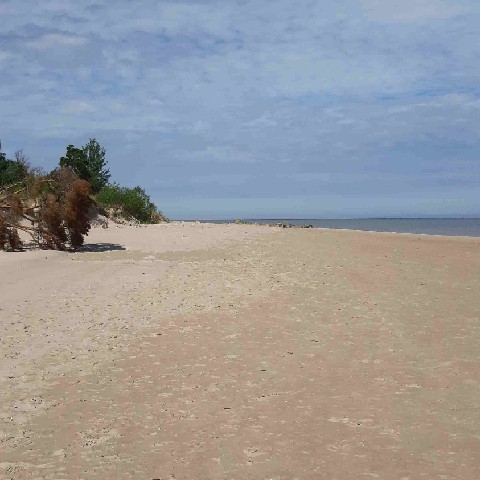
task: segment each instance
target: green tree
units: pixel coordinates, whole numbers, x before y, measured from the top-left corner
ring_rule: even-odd
[[[81,178],[89,182],[92,188],[92,193],[97,193],[103,188],[108,185],[110,175],[105,158],[105,149],[94,139],[90,139],[88,143],[80,149],[68,144],[66,155],[60,158],[60,166],[69,168]]]
[[[29,172],[29,166],[26,158],[21,151],[16,152],[15,155],[16,159],[14,160],[7,159],[5,153],[1,152],[1,141],[0,143],[0,188],[2,188],[18,184],[22,184],[25,180]]]
[[[82,149],[87,161],[88,169],[91,175],[90,183],[91,183],[93,193],[98,193],[100,190],[108,185],[110,177],[110,173],[107,167],[107,162],[105,159],[106,150],[100,146],[96,139],[89,139],[88,143]]]
[[[66,151],[66,155],[59,160],[60,167],[65,167],[69,169],[77,175],[82,179],[89,181],[90,177],[90,173],[87,167],[87,159],[85,154],[82,149],[77,148],[72,145],[68,145]]]

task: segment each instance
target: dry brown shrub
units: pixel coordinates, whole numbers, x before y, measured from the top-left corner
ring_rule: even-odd
[[[53,194],[50,193],[45,195],[42,200],[42,204],[38,212],[38,232],[42,242],[42,247],[50,249],[58,249],[63,250],[68,239],[63,223],[61,206],[58,201],[58,198]]]
[[[19,194],[8,192],[0,192],[0,249],[5,250],[19,250],[22,245],[18,234],[17,225],[21,220],[23,212],[23,207]]]
[[[9,228],[6,223],[6,220],[4,212],[0,211],[0,249],[4,250],[8,248],[9,244]]]
[[[61,168],[51,174],[37,180],[30,190],[29,195],[25,194],[25,188],[20,191],[26,199],[23,205],[21,195],[17,192],[8,191],[0,192],[0,249],[18,250],[21,246],[18,230],[26,232],[31,236],[34,243],[41,248],[56,249],[64,249],[68,247],[75,249],[83,245],[84,239],[90,228],[90,213],[94,203],[90,196],[91,188],[88,182],[81,180],[67,168]]]
[[[0,214],[0,249],[5,250],[9,250],[9,249],[13,251],[21,249],[21,242],[19,237],[18,232],[15,228],[8,226],[4,220],[3,216],[4,215]]]
[[[84,180],[77,179],[71,186],[67,192],[64,207],[64,221],[68,234],[71,247],[75,249],[83,245],[84,237],[90,229],[90,211],[93,206],[93,202],[90,197],[91,193],[91,187],[89,183]]]

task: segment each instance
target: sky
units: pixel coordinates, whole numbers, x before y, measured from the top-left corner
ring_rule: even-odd
[[[218,218],[329,218],[395,216],[480,216],[480,2],[476,0],[238,0],[132,1],[0,0],[0,138],[3,150],[10,156],[21,148],[34,164],[53,170],[69,143],[79,147],[94,137],[106,148],[112,178],[125,186],[141,185],[165,214],[175,219]]]

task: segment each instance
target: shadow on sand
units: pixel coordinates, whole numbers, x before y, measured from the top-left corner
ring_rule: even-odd
[[[126,249],[125,247],[119,244],[107,243],[90,243],[84,245],[76,251],[79,253],[86,252],[94,252],[96,253],[112,251],[125,251]]]

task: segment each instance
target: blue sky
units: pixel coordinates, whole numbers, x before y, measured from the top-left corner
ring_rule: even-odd
[[[34,163],[53,169],[68,143],[80,146],[93,136],[106,148],[112,176],[123,185],[142,185],[167,216],[179,218],[412,216],[480,214],[480,2],[471,0],[385,0],[289,1],[247,0],[127,1],[0,0],[0,140],[8,155],[21,147]]]

